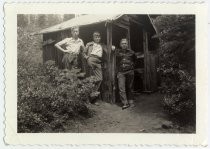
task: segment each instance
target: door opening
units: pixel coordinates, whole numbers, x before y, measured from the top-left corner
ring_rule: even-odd
[[[143,85],[144,67],[144,53],[143,36],[143,31],[142,26],[136,23],[132,22],[130,22],[130,41],[131,49],[134,51],[137,58],[135,61],[134,81],[133,88],[134,86],[134,92],[140,92],[144,89]]]

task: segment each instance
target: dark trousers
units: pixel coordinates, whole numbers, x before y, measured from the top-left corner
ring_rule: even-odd
[[[120,99],[123,104],[124,105],[128,104],[132,104],[133,102],[133,88],[134,72],[132,71],[128,71],[130,72],[119,72],[117,76],[118,80],[118,85],[119,89]]]
[[[65,53],[63,57],[62,62],[64,64],[64,68],[67,69],[71,70],[73,67],[78,67],[78,55],[69,53]]]

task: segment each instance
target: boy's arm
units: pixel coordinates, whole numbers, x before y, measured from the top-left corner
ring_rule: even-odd
[[[88,42],[84,48],[83,46],[84,51],[82,53],[84,58],[87,59],[89,58],[88,53],[89,47],[93,45],[93,42],[89,42],[89,44]]]
[[[86,49],[84,45],[84,43],[81,39],[80,50],[80,52],[83,53],[87,50]]]
[[[83,49],[82,53],[83,57],[87,60],[89,57],[87,53],[88,53],[88,50],[91,42],[90,42],[86,44],[86,46],[83,45],[82,47]]]
[[[88,42],[86,45],[86,49],[87,49],[95,43],[91,42]]]
[[[116,62],[115,61],[116,66],[115,70],[115,74],[116,76],[119,70],[120,57],[119,52],[121,50],[117,49],[115,50]]]
[[[89,56],[87,54],[87,50],[89,49],[85,48],[87,47],[81,46],[82,52],[81,52],[83,57],[87,60]]]
[[[55,44],[55,47],[60,50],[64,52],[69,52],[61,47],[61,46],[65,44],[66,44],[67,40],[66,42],[66,39],[63,40]]]
[[[115,54],[118,58],[120,50],[120,49],[115,49]]]

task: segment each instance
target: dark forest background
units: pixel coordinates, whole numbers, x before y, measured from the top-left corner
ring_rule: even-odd
[[[70,19],[75,17],[75,15],[73,14],[61,14],[63,15],[57,14],[20,14],[16,17],[18,17],[17,22],[17,26],[20,27],[24,28],[28,26],[38,28],[44,28],[55,25],[56,24],[57,24]]]

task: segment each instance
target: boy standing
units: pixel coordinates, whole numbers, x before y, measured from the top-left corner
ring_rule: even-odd
[[[59,42],[55,44],[55,47],[64,52],[64,55],[62,61],[64,65],[65,69],[79,68],[78,67],[78,56],[82,48],[83,50],[84,48],[84,44],[82,40],[78,37],[79,35],[79,28],[77,27],[73,27],[71,30],[72,37],[70,38],[66,38]],[[64,45],[64,49],[63,47]]]
[[[102,80],[103,80],[102,70],[102,66],[103,62],[107,59],[104,58],[106,53],[107,53],[107,46],[105,44],[101,43],[101,34],[97,31],[96,30],[93,34],[93,41],[88,43],[87,44],[84,52],[83,55],[87,61],[88,65],[91,69],[93,74],[95,77],[97,81],[96,88],[97,86],[97,92],[93,94],[95,95],[93,96],[99,96],[100,94],[99,90],[101,85]],[[116,47],[112,46],[112,50],[116,49],[114,48]],[[97,104],[96,102],[95,104]]]
[[[121,101],[123,104],[122,109],[125,109],[129,107],[130,106],[134,106],[133,99],[133,89],[134,71],[134,66],[135,54],[132,50],[128,48],[128,41],[126,38],[122,38],[124,39],[121,39],[120,44],[121,49],[116,50],[117,64],[118,71],[117,73],[119,92]],[[127,96],[128,94],[128,98]]]
[[[99,89],[101,85],[102,79],[103,81],[102,70],[103,54],[107,52],[107,46],[99,42],[101,42],[101,36],[99,32],[97,31],[96,30],[93,34],[93,41],[88,43],[87,44],[84,52],[83,55],[87,61],[88,66],[91,68],[92,72],[95,77],[97,81],[96,88],[97,86],[97,91],[94,96],[99,96],[100,92],[99,93]]]

